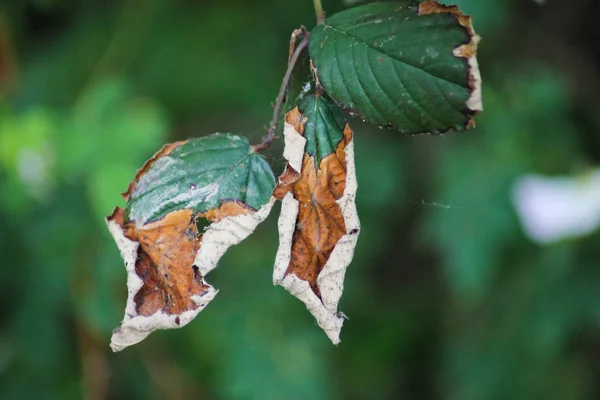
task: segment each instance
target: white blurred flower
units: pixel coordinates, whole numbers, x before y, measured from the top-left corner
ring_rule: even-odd
[[[41,201],[48,196],[52,180],[51,170],[54,163],[54,154],[53,149],[46,145],[39,149],[25,148],[20,149],[17,154],[17,172],[19,177],[27,188],[31,196]]]
[[[600,168],[582,176],[570,177],[547,177],[539,175],[525,175],[517,181],[513,188],[512,199],[525,232],[530,239],[541,244],[552,243],[560,240],[579,237],[594,232],[600,225]]]

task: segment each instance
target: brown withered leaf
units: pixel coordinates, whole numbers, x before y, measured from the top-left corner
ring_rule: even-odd
[[[274,193],[276,197],[283,198],[282,211],[279,221],[280,241],[274,272],[274,283],[282,286],[305,303],[321,327],[335,344],[339,343],[339,335],[343,321],[342,315],[337,309],[342,292],[345,271],[352,258],[359,230],[359,223],[354,202],[357,185],[354,170],[353,133],[343,119],[338,117],[339,109],[329,100],[321,96],[311,96],[300,104],[304,112],[297,107],[286,115],[285,131],[287,166]]]
[[[184,327],[216,296],[217,291],[205,281],[206,275],[214,268],[229,247],[240,242],[253,232],[257,225],[267,217],[274,202],[271,196],[275,181],[271,171],[263,159],[252,151],[247,140],[231,135],[217,134],[198,139],[166,145],[142,167],[123,196],[127,202],[127,209],[117,208],[107,219],[107,223],[125,262],[127,273],[128,298],[123,321],[113,333],[110,346],[117,351],[143,340],[154,330]],[[199,230],[198,224],[202,218],[209,222],[207,230]]]
[[[346,232],[345,224],[341,209],[337,201],[342,197],[345,186],[346,173],[345,150],[348,138],[344,139],[338,147],[337,154],[331,154],[321,161],[318,171],[316,167],[315,157],[304,154],[301,177],[291,187],[292,196],[299,202],[296,228],[293,238],[291,258],[286,274],[293,273],[302,279],[310,283],[312,289],[319,298],[321,293],[315,281],[325,265],[337,243]],[[351,133],[348,128],[349,137]]]
[[[130,223],[125,226],[126,236],[131,240],[139,243],[137,260],[135,268],[137,276],[142,280],[143,285],[135,296],[136,310],[140,315],[150,316],[161,310],[169,314],[178,315],[185,311],[197,309],[198,305],[191,298],[195,296],[200,296],[209,290],[209,286],[204,283],[199,273],[194,274],[189,267],[193,263],[201,242],[191,210],[180,210],[167,215],[164,219],[147,225],[138,229],[134,224]]]
[[[252,233],[252,226],[242,232],[237,225],[241,223],[251,224],[260,219],[253,210],[236,201],[227,201],[219,208],[203,214],[194,215],[193,211],[185,209],[172,212],[160,220],[138,227],[135,222],[125,222],[125,210],[117,207],[107,221],[109,228],[115,239],[125,261],[128,274],[129,297],[124,321],[114,332],[111,344],[112,349],[117,351],[143,340],[152,330],[183,327],[193,319],[216,295],[217,291],[203,279],[205,274],[215,267],[218,261],[229,246],[241,240],[231,238],[238,233],[243,238],[246,233]],[[197,218],[205,218],[212,224],[206,232],[199,232],[197,226]],[[210,247],[200,255],[200,248],[206,246]],[[206,244],[202,242],[205,236],[209,239]],[[219,243],[215,245],[215,234]],[[210,229],[217,226],[216,231]]]

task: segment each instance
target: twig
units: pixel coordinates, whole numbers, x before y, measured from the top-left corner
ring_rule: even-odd
[[[324,23],[325,17],[325,13],[322,7],[321,0],[313,0],[315,12],[316,14],[317,24],[319,25]]]
[[[309,35],[308,31],[303,26],[299,29],[297,29],[292,33],[290,41],[290,55],[288,61],[288,66],[281,85],[274,107],[273,116],[267,132],[267,136],[262,143],[252,146],[253,150],[256,152],[260,152],[268,148],[276,137],[275,132],[277,128],[277,124],[279,119],[290,81],[291,75],[298,59],[303,50],[307,47],[308,43]],[[294,50],[296,39],[301,36],[302,40]]]
[[[296,45],[296,41],[298,37],[303,35],[306,33],[306,29],[302,26],[303,27],[294,30],[291,35],[289,46],[289,51],[288,64],[290,64],[293,56],[295,52]]]

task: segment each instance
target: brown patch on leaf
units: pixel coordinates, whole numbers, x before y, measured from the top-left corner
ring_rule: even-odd
[[[419,4],[418,15],[425,15],[437,13],[449,13],[454,15],[461,25],[468,29],[472,30],[471,21],[471,17],[465,15],[459,10],[458,6],[448,6],[441,4],[434,0],[427,0]]]
[[[314,157],[304,154],[300,179],[291,185],[290,189],[294,197],[299,203],[299,207],[295,230],[293,235],[290,262],[285,274],[293,273],[299,278],[308,282],[316,295],[320,298],[321,294],[317,285],[317,279],[338,242],[346,233],[345,223],[341,208],[336,201],[342,197],[345,189],[346,175],[345,147],[352,137],[352,132],[347,124],[344,133],[344,138],[338,146],[335,153],[323,158],[317,168]]]
[[[306,118],[303,117],[298,107],[297,106],[285,115],[285,120],[288,124],[292,125],[297,132],[301,135],[305,134],[304,133],[304,123],[306,123]]]
[[[202,215],[211,222],[218,222],[227,217],[241,215],[250,213],[256,210],[241,202],[231,200],[233,201],[227,201],[222,204],[220,208],[214,209],[209,211]]]
[[[274,190],[273,195],[276,198],[280,200],[285,196],[285,194],[291,190],[291,185],[300,178],[300,171],[295,171],[288,162],[283,174],[279,176],[278,184]],[[293,126],[294,130],[300,135],[304,135],[304,125],[307,119],[302,115],[298,107],[296,107],[285,115],[285,122]]]
[[[125,210],[119,207],[115,207],[112,214],[106,218],[108,222],[109,221],[113,221],[115,222],[124,229],[125,211]]]
[[[180,314],[198,307],[190,297],[201,295],[209,286],[204,284],[201,276],[194,274],[192,267],[196,255],[200,247],[201,240],[191,210],[179,210],[169,214],[159,221],[153,222],[141,227],[137,227],[132,223],[128,223],[124,226],[125,236],[139,243],[138,254],[135,267],[136,273],[143,283],[142,287],[135,296],[136,311],[141,315],[150,316],[161,310],[169,314]]]
[[[350,141],[352,140],[353,136],[353,132],[349,125],[350,124],[346,124],[343,131],[343,135],[344,137],[342,141],[338,146],[336,149],[336,152],[343,152],[344,156],[344,161],[345,159],[345,148]]]
[[[203,277],[193,265],[196,256],[200,248],[203,234],[199,232],[196,223],[196,217],[192,210],[180,210],[170,213],[160,220],[138,227],[135,222],[125,222],[125,210],[117,207],[108,219],[120,225],[126,237],[139,244],[135,268],[136,275],[142,280],[143,285],[135,295],[134,300],[138,315],[150,316],[159,311],[177,315],[190,310],[194,310],[199,307],[190,297],[201,295],[211,287],[204,282]],[[224,218],[252,212],[251,208],[238,201],[226,201],[218,208],[209,211],[201,216],[212,222],[218,222]]]
[[[166,144],[156,153],[149,159],[146,162],[137,172],[135,177],[129,185],[127,191],[121,194],[125,201],[129,201],[132,192],[139,180],[150,168],[158,159],[164,156],[168,155],[177,147],[185,143],[187,141],[178,141],[170,144]]]
[[[285,170],[283,174],[279,177],[279,181],[273,192],[273,196],[279,200],[283,199],[284,196],[291,190],[292,184],[298,180],[301,176],[295,170],[288,165]]]
[[[477,46],[479,42],[480,37],[476,35],[472,37],[472,41],[467,44],[462,45],[453,50],[453,55],[456,57],[460,57],[469,59],[470,58],[476,56],[477,50]]]

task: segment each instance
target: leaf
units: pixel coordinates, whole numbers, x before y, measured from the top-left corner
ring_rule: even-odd
[[[124,196],[128,200],[127,209],[129,218],[143,225],[150,221],[158,220],[173,210],[192,209],[197,212],[205,212],[217,208],[226,200],[237,200],[256,210],[268,202],[274,183],[274,178],[270,167],[263,157],[253,152],[246,138],[229,134],[214,134],[209,136],[184,142],[179,142],[164,146],[142,169],[131,184]]]
[[[406,0],[402,1],[369,3],[335,14],[311,31],[309,50],[315,76],[328,95],[350,112],[360,114],[366,121],[409,134],[429,132],[440,133],[453,129],[460,131],[474,126],[473,116],[482,110],[481,95],[481,80],[476,57],[477,44],[479,40],[472,27],[471,18],[461,14],[457,7],[444,6],[430,0],[421,3]]]
[[[128,274],[128,297],[124,320],[113,333],[111,346],[115,352],[142,340],[155,330],[182,327],[191,321],[213,298],[218,292],[203,279],[212,270],[229,247],[240,242],[252,233],[258,224],[267,217],[273,204],[271,196],[275,183],[273,173],[264,159],[253,151],[246,139],[231,134],[214,134],[206,137],[166,145],[142,167],[124,195],[127,205],[125,209],[117,208],[107,219],[107,224],[122,254]],[[204,218],[211,223],[205,232],[199,228]]]
[[[321,95],[310,95],[300,102],[298,106],[286,115],[284,132],[285,140],[284,156],[289,162],[274,193],[276,197],[283,198],[281,213],[279,220],[279,245],[273,275],[274,284],[282,286],[304,303],[334,344],[340,343],[339,335],[343,322],[343,314],[338,311],[338,303],[342,294],[345,271],[352,259],[360,226],[354,201],[357,187],[354,164],[353,133],[345,121],[341,110],[329,99]]]

